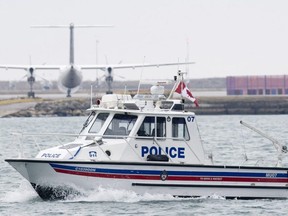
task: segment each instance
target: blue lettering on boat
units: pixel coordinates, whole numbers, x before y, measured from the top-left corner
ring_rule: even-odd
[[[76,172],[77,171],[88,172],[96,172],[96,169],[95,168],[81,167],[75,167]]]
[[[61,154],[57,154],[47,153],[43,153],[41,157],[44,158],[42,157],[47,158],[58,158],[62,155]]]
[[[161,148],[157,146],[158,147],[154,146],[150,147],[146,146],[142,146],[141,149],[141,157],[145,157],[149,155],[165,155],[165,154],[166,153],[169,157],[174,158],[179,158],[184,159],[185,157],[185,148],[183,147],[166,147],[161,149]],[[165,151],[165,152],[164,154],[163,152],[164,149]]]

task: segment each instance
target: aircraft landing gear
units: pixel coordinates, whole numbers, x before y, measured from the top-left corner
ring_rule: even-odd
[[[33,85],[35,81],[35,78],[32,74],[33,70],[31,73],[31,74],[30,78],[29,76],[27,80],[30,86],[30,90],[27,94],[29,99],[31,96],[31,98],[35,98],[35,92],[33,90]]]
[[[65,97],[71,97],[71,89],[68,89],[67,92],[67,96]]]
[[[29,99],[31,96],[31,98],[35,98],[35,92],[31,91],[27,93]]]
[[[105,78],[106,82],[108,86],[108,91],[107,89],[106,94],[113,94],[112,88],[113,78],[111,74],[112,73],[112,69],[110,68],[107,69],[109,75]]]

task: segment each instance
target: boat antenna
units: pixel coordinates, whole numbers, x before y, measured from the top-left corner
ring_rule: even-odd
[[[138,84],[137,95],[139,95],[140,88],[141,84],[142,75],[144,68],[145,67],[142,67],[140,75],[140,79]],[[145,63],[145,57],[144,55],[143,62],[143,66]]]
[[[91,83],[90,92],[90,106],[92,109],[93,102],[92,101],[92,96],[93,98],[92,94],[93,90],[93,86]]]
[[[95,46],[96,50],[96,65],[98,65],[98,51],[99,39],[98,41],[96,37],[96,48]],[[98,89],[99,85],[98,70],[99,69],[96,69],[96,86]]]
[[[124,95],[128,94],[127,93],[127,85],[125,85],[124,90]]]
[[[190,54],[189,56],[190,52],[189,54],[190,45],[189,42],[189,38],[187,38],[186,41],[186,50],[187,48],[186,52],[187,50],[186,62],[188,63],[190,58]],[[189,69],[190,69],[188,64],[186,66],[186,70],[188,79],[190,79],[189,74]]]

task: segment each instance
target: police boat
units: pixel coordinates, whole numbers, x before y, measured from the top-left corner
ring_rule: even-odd
[[[163,86],[152,86],[150,95],[138,95],[134,96],[114,94],[106,95],[89,109],[90,114],[81,131],[73,141],[54,147],[42,150],[33,158],[6,159],[7,162],[29,181],[41,198],[45,200],[64,199],[71,194],[95,190],[100,187],[133,191],[139,194],[168,194],[179,197],[207,197],[216,195],[228,198],[250,199],[257,198],[288,198],[288,167],[231,166],[213,165],[212,158],[204,152],[197,125],[197,118],[194,112],[186,111],[184,105],[184,100],[180,98],[173,99],[173,95],[178,93],[192,101],[197,105],[197,101],[183,82],[183,73],[179,72],[169,97],[165,98]],[[279,146],[280,152],[287,152],[285,146]]]

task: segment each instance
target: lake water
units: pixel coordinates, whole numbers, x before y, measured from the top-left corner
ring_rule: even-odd
[[[288,209],[288,200],[226,200],[218,196],[186,199],[174,198],[170,194],[160,195],[138,195],[130,191],[114,190],[107,190],[103,188],[97,188],[92,192],[84,196],[79,196],[63,201],[42,201],[37,195],[26,180],[4,161],[5,158],[13,158],[18,156],[19,147],[16,143],[15,138],[9,133],[13,132],[48,133],[78,133],[86,117],[50,118],[0,118],[0,167],[1,171],[0,180],[0,215],[19,215],[23,216],[40,215],[134,215],[232,215],[287,215]],[[262,131],[277,139],[280,143],[288,145],[287,137],[288,133],[288,115],[242,116],[230,116],[218,115],[216,116],[198,116],[197,120],[204,147],[207,152],[213,154],[214,163],[227,165],[254,164],[271,166],[276,164],[276,152],[271,142],[248,129],[240,125],[239,121],[242,120],[255,126]],[[32,139],[24,140],[25,148],[25,154],[34,155],[37,151]],[[56,144],[48,139],[42,139],[42,149]],[[288,167],[288,154],[283,160],[283,166]]]

